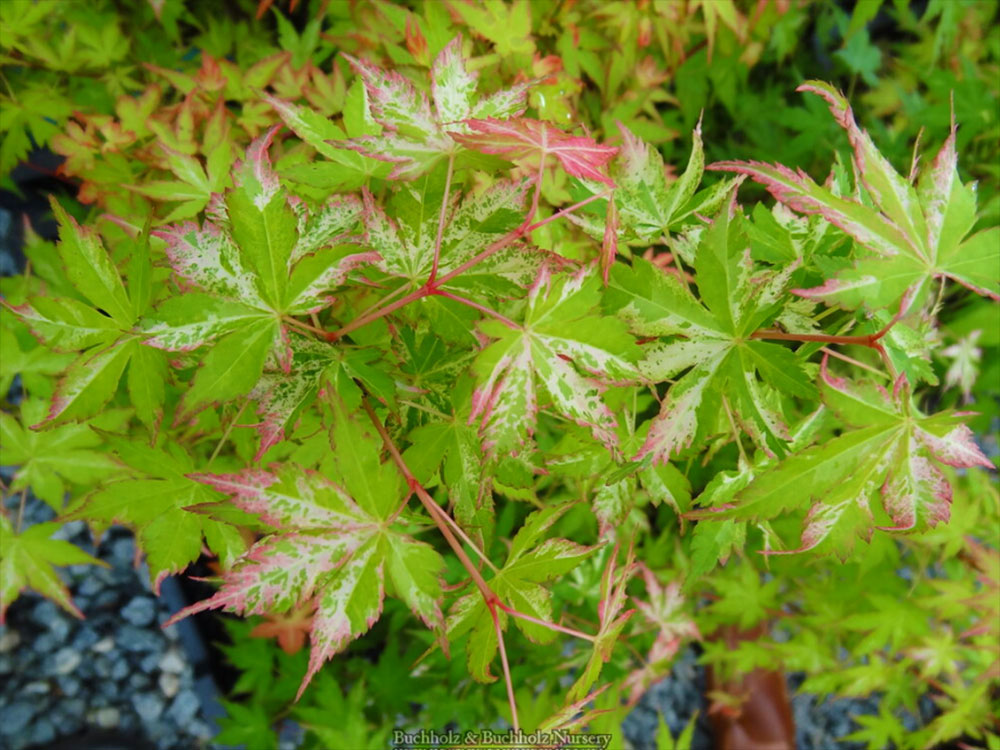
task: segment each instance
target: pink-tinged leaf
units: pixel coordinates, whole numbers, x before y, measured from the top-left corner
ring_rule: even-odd
[[[483,449],[488,456],[503,455],[518,451],[532,434],[538,409],[532,365],[532,352],[523,340],[506,339],[493,344],[485,350],[477,361],[481,369],[488,364],[485,381],[478,387],[473,395],[469,422],[481,418],[484,438]]]
[[[881,528],[890,531],[907,531],[916,527],[919,521],[923,521],[929,528],[949,520],[952,497],[952,489],[943,474],[925,456],[921,455],[919,443],[912,435],[898,444],[895,459],[888,478],[882,489],[883,507],[892,519],[894,526]]]
[[[118,342],[95,353],[91,350],[75,361],[67,370],[57,384],[47,416],[36,428],[45,425],[53,426],[64,422],[93,416],[99,413],[116,392],[123,371],[130,358],[132,349],[125,342]]]
[[[256,469],[247,469],[237,474],[188,474],[189,478],[207,485],[229,496],[233,504],[245,511],[259,515],[264,522],[277,528],[299,530],[326,528],[330,530],[354,531],[371,526],[371,522],[342,489],[317,473],[299,470],[288,470],[278,473]]]
[[[350,558],[350,554],[359,548],[365,540],[355,535],[324,536],[306,533],[293,533],[270,537],[258,542],[241,560],[233,570],[224,575],[222,587],[214,596],[190,606],[174,615],[163,627],[168,627],[183,618],[202,611],[217,609],[244,614],[263,614],[286,611],[313,597],[318,580]]]
[[[385,595],[384,564],[377,559],[373,542],[353,554],[326,585],[318,603],[310,633],[311,649],[308,668],[296,695],[298,701],[313,676],[323,664],[343,649],[354,639],[368,631],[381,615]]]
[[[414,137],[424,140],[439,138],[440,130],[432,115],[429,103],[425,95],[417,91],[411,82],[396,72],[383,70],[367,62],[342,53],[365,84],[372,117],[384,127],[408,137]]]
[[[698,412],[706,389],[725,358],[726,351],[702,362],[674,384],[663,401],[659,414],[653,421],[645,442],[633,460],[639,460],[651,455],[654,463],[663,463],[692,444],[698,428]]]
[[[975,222],[976,201],[974,192],[960,181],[957,168],[956,129],[953,121],[949,136],[928,168],[921,174],[918,184],[918,196],[923,207],[927,230],[927,244],[937,259],[948,257],[972,228]]]
[[[206,222],[201,229],[191,221],[151,233],[165,240],[167,257],[175,273],[190,287],[257,306],[264,306],[255,285],[253,274],[244,267],[239,249],[228,234],[212,223]]]
[[[589,427],[597,440],[610,447],[616,444],[615,419],[601,397],[602,382],[620,382],[640,379],[633,362],[640,352],[620,321],[588,315],[600,301],[598,278],[593,273],[553,279],[544,267],[530,293],[524,328],[512,329],[495,321],[487,321],[481,325],[482,332],[499,340],[485,349],[474,364],[480,383],[473,397],[471,420],[482,417],[486,452],[492,455],[518,450],[533,432],[539,398],[536,392],[539,385],[543,385],[555,411],[583,426]]]
[[[459,36],[454,39],[438,54],[431,69],[431,90],[438,121],[445,124],[468,118],[476,91],[478,74],[468,71],[462,53],[462,38]]]
[[[829,369],[829,356],[827,353],[822,360],[820,373],[823,386],[823,400],[842,419],[849,424],[857,426],[892,423],[899,419],[898,412],[885,388],[875,383],[851,381],[833,374]]]
[[[995,468],[993,464],[982,452],[976,443],[973,433],[966,424],[958,424],[941,436],[924,429],[917,429],[917,438],[940,462],[956,467],[965,467],[980,466],[988,469]]]
[[[603,168],[619,149],[599,144],[587,136],[571,136],[544,122],[527,118],[521,118],[505,121],[489,118],[484,119],[469,119],[464,122],[473,134],[448,133],[455,139],[467,147],[486,153],[501,155],[513,160],[531,159],[544,161],[547,156],[554,155],[568,174],[579,178],[590,179],[613,185],[612,180],[603,172]]]
[[[302,258],[321,249],[332,247],[341,243],[355,241],[360,237],[353,236],[350,231],[362,216],[364,205],[356,195],[332,197],[315,212],[309,212],[301,202],[292,203],[298,217],[298,239],[292,251],[290,262],[294,264]]]
[[[276,133],[283,125],[279,123],[275,125],[263,135],[255,139],[247,149],[246,158],[235,165],[233,173],[235,186],[243,190],[258,209],[263,211],[280,190],[280,180],[271,165],[268,150]]]
[[[708,169],[745,174],[766,187],[777,200],[802,213],[819,214],[872,251],[881,255],[891,256],[899,253],[919,255],[900,228],[881,215],[859,203],[841,198],[817,184],[801,170],[797,173],[782,165],[772,165],[756,161],[742,162],[724,161],[711,164]]]
[[[929,261],[933,259],[933,251],[926,246],[927,231],[923,212],[914,189],[878,151],[868,134],[857,126],[850,106],[845,97],[827,84],[817,81],[811,81],[799,86],[797,91],[814,93],[826,100],[835,119],[846,131],[854,151],[854,161],[857,171],[876,205],[904,234],[917,255]]]

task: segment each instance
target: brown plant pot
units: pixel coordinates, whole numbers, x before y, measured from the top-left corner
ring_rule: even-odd
[[[778,670],[756,669],[749,673],[727,681],[719,679],[711,667],[707,668],[708,689],[710,694],[723,693],[738,700],[734,702],[714,700],[709,712],[716,748],[720,750],[795,750],[795,727],[784,673]],[[714,638],[724,641],[729,648],[736,648],[740,641],[757,640],[767,635],[766,623],[743,632],[734,626],[724,626]]]

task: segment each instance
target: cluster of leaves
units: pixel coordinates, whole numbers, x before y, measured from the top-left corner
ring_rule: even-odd
[[[615,726],[688,640],[705,638],[706,659],[724,671],[780,662],[812,674],[810,689],[843,694],[886,692],[885,715],[864,725],[856,739],[916,747],[990,732],[997,703],[995,550],[983,536],[1000,518],[989,462],[973,438],[998,411],[980,347],[995,347],[1000,231],[961,173],[955,124],[933,134],[940,151],[922,170],[899,174],[832,86],[812,81],[802,88],[827,103],[851,150],[822,185],[787,163],[720,161],[706,174],[702,126],[683,99],[675,126],[691,133],[687,166],[673,178],[660,67],[680,96],[709,58],[745,69],[769,53],[768,30],[796,28],[807,11],[793,3],[640,3],[613,18],[596,3],[569,4],[546,17],[546,3],[359,5],[293,27],[278,13],[279,47],[251,45],[229,62],[226,32],[250,21],[208,24],[199,39],[205,51],[194,70],[147,67],[160,83],[136,87],[101,114],[79,114],[55,144],[84,183],[82,198],[119,218],[81,224],[56,202],[57,245],[28,234],[30,273],[2,281],[3,390],[18,376],[25,399],[2,415],[3,462],[19,466],[8,490],[35,493],[68,519],[133,527],[155,580],[182,572],[208,548],[223,570],[218,593],[183,613],[217,609],[268,618],[255,629],[294,651],[308,633],[311,653],[286,656],[264,642],[232,650],[249,703],[231,703],[227,742],[262,736],[289,712],[309,728],[316,746],[383,746],[390,726],[422,695],[419,726],[478,725],[496,714],[521,727]],[[52,531],[3,516],[3,610],[27,586],[73,608],[52,566],[87,561]],[[719,626],[772,621],[790,637],[721,649],[710,638]],[[941,715],[917,734],[903,737],[896,708],[914,709],[921,682],[941,696]],[[778,205],[740,204],[747,177],[769,189]],[[356,23],[348,53],[329,61],[340,22]],[[563,695],[550,676],[570,666],[577,680]],[[586,113],[594,129],[570,132],[576,115]],[[397,64],[390,71],[371,59],[374,49]]]

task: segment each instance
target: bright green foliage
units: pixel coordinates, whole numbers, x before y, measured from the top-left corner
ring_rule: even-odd
[[[988,533],[1000,520],[987,433],[996,414],[997,190],[993,70],[999,59],[985,4],[931,3],[920,19],[906,3],[862,3],[850,14],[835,3],[460,1],[261,4],[261,19],[178,0],[129,10],[98,1],[91,20],[68,4],[8,2],[0,11],[7,119],[0,131],[0,168],[7,169],[35,139],[67,157],[59,175],[80,181],[79,206],[54,204],[59,243],[25,233],[30,272],[0,280],[4,463],[18,467],[4,489],[3,607],[28,587],[72,607],[53,566],[88,561],[52,535],[57,524],[20,528],[17,493],[34,491],[67,519],[132,527],[156,584],[206,555],[217,557],[219,592],[184,612],[223,609],[263,621],[234,625],[230,657],[241,674],[219,742],[274,745],[278,719],[293,716],[313,747],[384,747],[394,728],[493,725],[619,731],[621,718],[693,639],[719,675],[778,665],[809,674],[804,688],[828,695],[882,694],[881,714],[858,723],[857,740],[916,749],[961,738],[988,742],[997,678],[996,548]],[[811,81],[801,105],[792,89],[826,63],[845,76],[865,130],[836,86]],[[912,733],[900,733],[899,716],[929,690],[943,713]],[[906,173],[919,123],[939,156]],[[726,645],[720,629],[756,627],[782,636]],[[744,177],[725,179],[704,164],[717,160],[772,189],[777,205]],[[309,652],[280,653],[265,635],[309,639]],[[840,124],[849,136],[851,159],[835,156]],[[900,42],[877,31],[884,17],[896,23]]]
[[[82,615],[72,602],[69,593],[52,566],[61,566],[81,564],[105,564],[68,542],[49,538],[57,529],[60,524],[52,523],[38,524],[20,534],[16,533],[7,517],[0,517],[0,546],[3,550],[3,557],[0,561],[0,623],[4,620],[8,608],[26,586],[49,598],[76,616],[82,619]]]

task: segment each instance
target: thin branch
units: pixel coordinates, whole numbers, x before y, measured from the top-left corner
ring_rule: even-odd
[[[497,606],[506,613],[514,617],[528,621],[551,630],[563,633],[592,642],[596,642],[596,637],[561,625],[543,620],[526,614],[505,605],[498,601]]]
[[[226,427],[223,434],[217,443],[208,461],[210,465],[218,455],[221,449],[227,440],[230,434],[250,400],[246,398],[236,414]]]
[[[21,534],[26,502],[27,487],[21,490],[19,504],[15,534]]]
[[[885,373],[871,366],[828,347],[822,347],[820,351],[842,360],[860,368],[864,369],[880,377],[888,379],[890,377]]]
[[[449,157],[444,193],[440,211],[434,249],[433,265],[427,283],[428,286],[433,286],[437,276],[440,258],[441,246],[446,215],[456,153],[452,152]]]
[[[519,722],[517,709],[503,635],[498,615],[495,607],[490,605],[489,610],[494,623],[494,627],[497,637],[501,660],[506,686],[508,699],[511,711],[513,728],[515,732],[519,731]]]
[[[396,447],[384,426],[378,418],[367,399],[363,397],[362,405],[383,441],[392,458],[409,486],[416,494],[463,565],[489,606],[498,600],[497,595],[492,591],[466,553],[443,518],[446,514],[415,478]]]
[[[430,292],[428,288],[424,286],[386,306],[372,310],[368,313],[354,319],[336,331],[328,332],[324,334],[325,339],[330,342],[336,341],[351,332],[393,312],[416,300],[429,296]]]
[[[521,328],[520,326],[501,314],[487,307],[468,299],[452,293],[441,290],[436,290],[434,294],[457,302],[470,307],[486,314],[500,321],[500,322],[513,329]]]
[[[608,190],[603,192],[593,195],[559,211],[529,226],[525,229],[524,234],[528,234],[535,230],[584,206],[597,200],[607,198],[611,195],[612,191]]]
[[[292,325],[302,330],[322,336],[326,336],[329,332],[322,328],[305,323],[290,316],[285,316],[281,319],[287,324]]]

